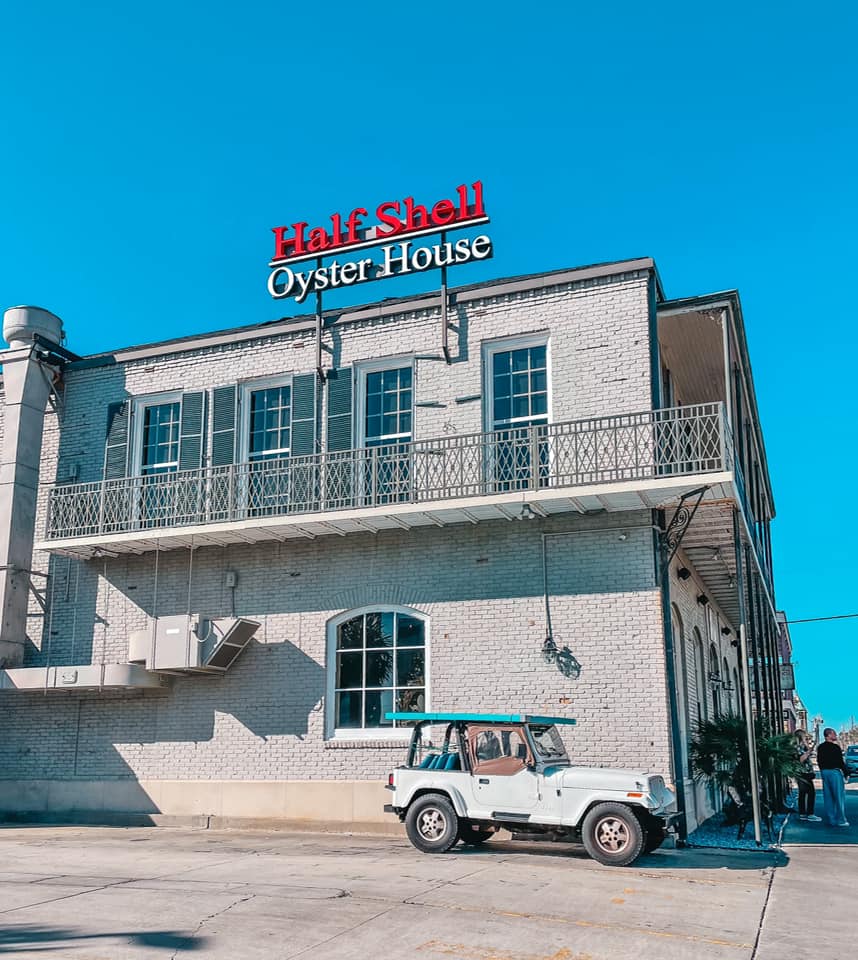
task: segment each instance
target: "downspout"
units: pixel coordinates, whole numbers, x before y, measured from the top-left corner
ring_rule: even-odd
[[[671,740],[671,756],[673,771],[673,778],[677,801],[677,825],[680,842],[687,838],[687,805],[685,793],[685,774],[681,744],[682,733],[679,722],[679,707],[675,661],[675,639],[673,635],[670,596],[670,585],[668,556],[662,533],[657,530],[653,532],[654,558],[660,577],[661,608],[665,645],[665,661]]]

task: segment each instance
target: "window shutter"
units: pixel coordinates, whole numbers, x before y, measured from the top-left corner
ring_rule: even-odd
[[[236,420],[236,409],[237,389],[235,385],[231,385],[213,389],[212,397],[212,466],[224,466],[235,462]]]
[[[316,417],[317,375],[313,373],[293,377],[292,390],[291,456],[308,456],[316,453]]]
[[[109,404],[108,408],[104,465],[104,479],[118,479],[126,477],[127,463],[130,403],[126,400]]]
[[[204,415],[205,405],[205,393],[201,391],[185,393],[182,397],[179,439],[179,471],[201,469],[203,457]]]
[[[349,450],[352,446],[352,399],[353,367],[331,369],[327,374],[328,394],[327,429],[327,450],[332,451]]]

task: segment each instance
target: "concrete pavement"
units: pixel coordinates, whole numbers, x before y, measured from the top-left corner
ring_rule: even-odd
[[[835,960],[853,953],[847,920],[858,847],[791,844],[788,855],[706,850],[663,850],[642,858],[631,868],[609,869],[592,862],[578,846],[494,841],[479,851],[460,847],[443,856],[421,855],[403,839],[253,831],[40,826],[0,828],[0,958],[66,957],[70,960],[166,960],[191,955],[220,960],[364,959],[368,957],[414,957],[420,960],[670,960],[674,958],[756,960],[798,956]],[[820,944],[817,911],[823,898],[831,902],[831,938]]]
[[[600,958],[750,958],[776,858],[771,855],[669,850],[644,857],[631,869],[608,869],[591,862],[579,847],[495,841],[479,852],[462,848],[443,856],[423,856],[401,839],[299,834],[156,829],[19,827],[0,830],[0,956],[112,960],[179,957],[189,952],[208,958],[304,958],[345,960],[388,955],[435,960],[596,960]]]
[[[784,852],[789,859],[789,866],[776,872],[763,922],[757,960],[779,960],[796,957],[838,960],[858,953],[858,929],[854,893],[858,880],[858,782],[847,786],[846,811],[850,826],[846,828],[831,828],[822,823],[801,822],[794,814],[790,816],[784,835]],[[816,814],[823,816],[822,789],[817,791]]]

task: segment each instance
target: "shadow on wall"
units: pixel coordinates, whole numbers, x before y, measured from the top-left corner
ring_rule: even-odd
[[[0,694],[0,709],[10,709],[5,738],[0,743],[0,811],[52,809],[123,810],[157,814],[158,808],[134,782],[134,778],[147,779],[140,769],[153,761],[149,745],[184,743],[193,757],[196,744],[206,744],[218,736],[228,745],[230,725],[241,725],[261,741],[288,735],[301,740],[307,735],[309,718],[322,706],[326,677],[323,667],[289,642],[262,644],[252,641],[226,675],[175,678],[170,691],[143,694],[108,691],[73,697],[66,694],[32,695],[10,693]],[[43,800],[38,781],[68,781],[56,787],[57,795]],[[93,798],[91,783],[98,781],[104,793]],[[44,730],[51,729],[50,749],[45,749]],[[33,796],[28,795],[26,783],[33,781]]]
[[[240,724],[262,741],[275,737],[291,736],[302,740],[307,734],[309,719],[322,702],[325,690],[325,672],[322,666],[288,642],[263,644],[252,641],[225,675],[175,678],[169,695],[144,696],[118,705],[115,699],[101,698],[83,701],[79,719],[77,754],[74,775],[81,777],[128,776],[130,772],[126,759],[133,764],[137,751],[142,754],[144,745],[175,742],[204,743],[214,739],[216,725],[227,728],[220,733],[227,743],[229,724]],[[116,744],[122,744],[124,759],[116,749]]]
[[[65,557],[41,555],[41,569],[50,575],[44,587],[45,608],[33,603],[28,617],[25,662],[27,666],[83,664],[92,662],[94,646],[104,622],[97,619],[98,564],[80,563]],[[106,405],[74,402],[63,407],[61,422],[49,411],[46,417],[40,472],[39,514],[37,520],[36,541],[44,535],[47,521],[46,486],[54,483],[102,481],[104,474],[104,462],[109,413]],[[97,391],[111,403],[128,399],[124,367],[108,365],[94,373],[86,371],[69,374],[70,378],[97,376]]]
[[[101,933],[87,933],[71,928],[33,924],[16,924],[0,928],[0,954],[14,954],[19,955],[23,952],[59,951],[71,946],[84,947],[85,941],[110,940],[139,946],[173,951],[173,957],[179,952],[202,950],[208,945],[209,938],[205,936],[189,936],[176,931],[159,930],[143,931],[116,931]]]

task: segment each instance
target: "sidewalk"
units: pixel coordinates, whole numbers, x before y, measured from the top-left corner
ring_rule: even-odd
[[[858,886],[858,783],[847,787],[846,806],[849,828],[831,828],[822,823],[799,822],[796,813],[790,816],[784,835],[784,853],[790,858],[788,867],[775,871],[764,916],[755,960],[782,960],[789,957],[807,957],[816,960],[841,960],[858,952],[858,925],[856,921],[855,891]],[[823,815],[822,792],[818,789],[816,813]]]

